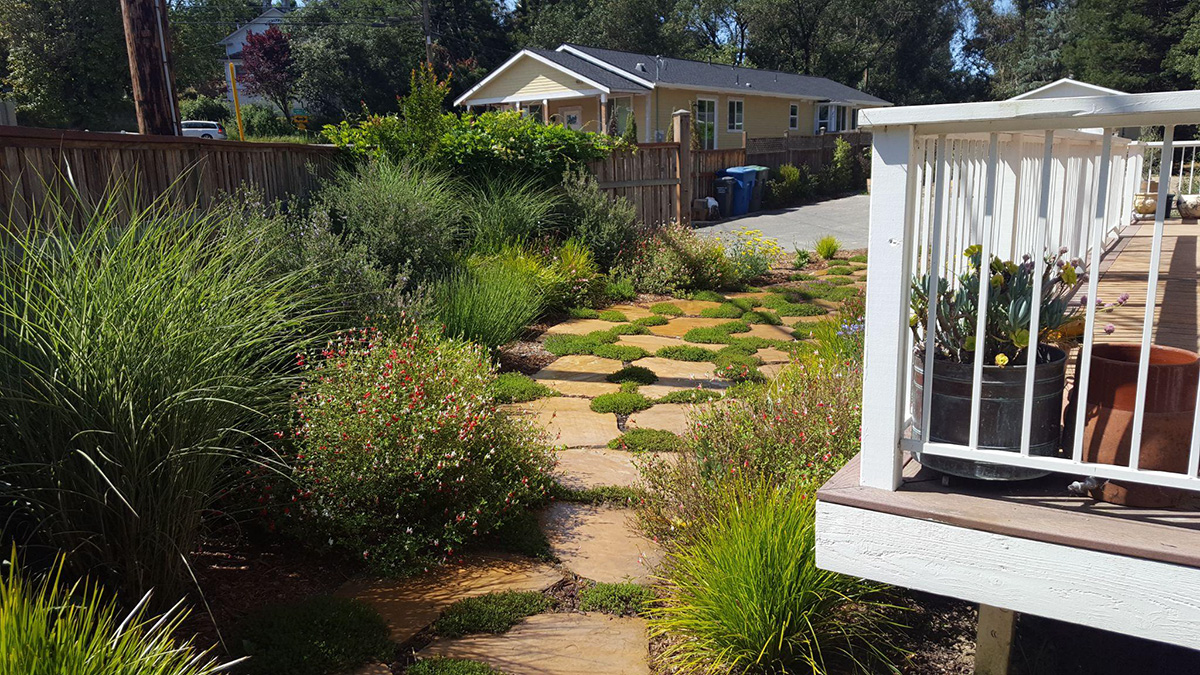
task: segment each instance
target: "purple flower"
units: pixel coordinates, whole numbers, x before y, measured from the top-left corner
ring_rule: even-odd
[[[1126,292],[1120,295],[1118,299],[1118,305],[1123,305],[1129,301],[1130,297],[1130,293]]]
[[[1109,323],[1104,326],[1104,332],[1110,335],[1115,332],[1116,328],[1112,323]]]

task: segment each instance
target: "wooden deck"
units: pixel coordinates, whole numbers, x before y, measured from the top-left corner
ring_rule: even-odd
[[[1200,239],[1200,223],[1175,219],[1165,224],[1156,296],[1156,307],[1152,333],[1153,343],[1200,352],[1200,294],[1198,290]],[[1122,232],[1119,241],[1102,262],[1097,297],[1106,302],[1114,301],[1124,292],[1130,293],[1130,302],[1110,313],[1098,313],[1096,323],[1096,342],[1141,342],[1146,302],[1154,226],[1152,222],[1132,225]],[[1110,335],[1102,332],[1106,324],[1112,324],[1116,330]]]
[[[1193,508],[1165,509],[1133,509],[1068,495],[1066,486],[1072,479],[1060,473],[1033,481],[995,482],[954,479],[944,486],[941,475],[906,457],[901,488],[895,492],[859,486],[859,462],[857,456],[819,490],[818,499],[825,502],[1055,544],[1192,567],[1200,568],[1200,510]]]

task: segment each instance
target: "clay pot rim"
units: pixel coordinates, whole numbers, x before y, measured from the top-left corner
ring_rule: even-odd
[[[1093,362],[1100,362],[1117,366],[1139,364],[1142,343],[1126,342],[1117,343],[1098,343],[1093,345],[1091,357]],[[1150,344],[1151,352],[1150,367],[1173,367],[1193,365],[1200,361],[1200,354],[1184,349],[1164,345]],[[1134,355],[1132,359],[1118,358],[1121,352],[1127,352]],[[1156,352],[1158,356],[1169,355],[1168,359],[1155,361]],[[1105,356],[1104,352],[1111,352]]]

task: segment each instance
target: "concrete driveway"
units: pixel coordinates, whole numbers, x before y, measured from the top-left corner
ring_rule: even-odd
[[[720,236],[744,228],[761,230],[765,237],[776,239],[786,252],[791,252],[797,247],[811,250],[813,243],[821,237],[830,234],[838,238],[844,249],[862,249],[868,246],[869,195],[855,195],[782,210],[757,212],[711,225],[696,227],[698,233]]]

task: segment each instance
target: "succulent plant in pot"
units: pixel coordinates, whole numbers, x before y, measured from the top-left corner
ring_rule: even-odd
[[[985,266],[979,245],[965,249],[966,270],[954,278],[941,278],[932,301],[936,303],[935,327],[928,327],[929,277],[914,278],[911,289],[911,325],[917,347],[913,365],[913,418],[918,434],[924,422],[925,385],[932,388],[927,441],[960,445],[969,444],[975,360],[983,360],[978,444],[981,449],[1017,452],[1021,449],[1023,412],[1027,369],[1034,367],[1033,410],[1029,439],[1031,455],[1053,456],[1059,451],[1067,353],[1082,333],[1084,299],[1073,299],[1087,278],[1080,258],[1068,258],[1066,248],[1047,254],[1039,276],[1033,258],[1027,255],[1018,263],[993,256]],[[1043,475],[1040,471],[941,457],[918,457],[925,465],[954,475],[988,479],[1024,479]],[[983,333],[977,337],[980,284],[987,286],[987,309]],[[1040,304],[1037,336],[1030,335],[1034,299]],[[926,378],[925,349],[933,349],[933,374]],[[1108,312],[1127,301],[1127,295],[1112,303],[1099,303]]]

